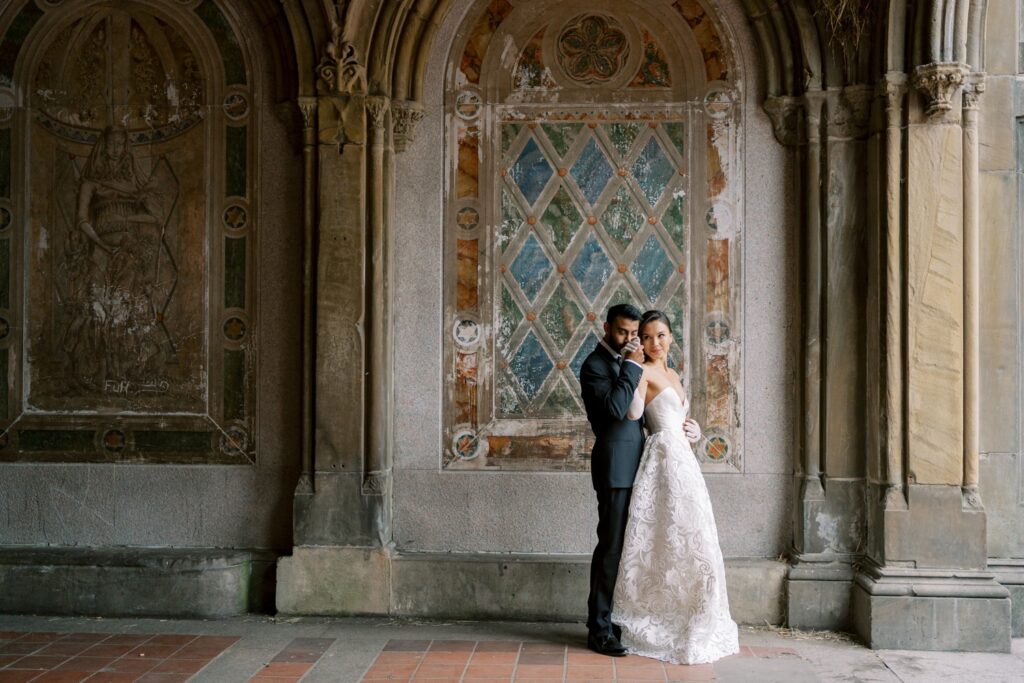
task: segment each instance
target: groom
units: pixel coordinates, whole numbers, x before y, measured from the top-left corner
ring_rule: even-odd
[[[588,648],[608,656],[622,656],[627,652],[619,640],[619,629],[611,623],[612,599],[622,548],[631,493],[644,443],[642,420],[628,420],[626,414],[642,374],[644,355],[637,338],[641,312],[632,304],[620,304],[611,307],[607,312],[603,338],[581,366],[580,377],[583,402],[596,439],[592,452],[591,474],[598,501],[598,542],[592,558],[588,610]]]

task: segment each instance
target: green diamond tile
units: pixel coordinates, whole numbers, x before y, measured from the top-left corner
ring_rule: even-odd
[[[622,250],[626,249],[631,241],[642,227],[645,220],[645,216],[624,184],[609,203],[601,219],[604,226],[608,233],[618,244]]]
[[[573,299],[563,282],[556,289],[540,314],[540,322],[560,350],[564,348],[583,318],[583,312]]]
[[[664,124],[665,130],[673,146],[685,160],[685,145],[684,141],[685,131],[685,124],[681,122],[672,122]]]
[[[502,125],[501,140],[502,155],[507,154],[510,147],[515,138],[517,137],[522,127],[522,124],[516,123],[507,123]]]
[[[679,249],[685,252],[686,227],[685,200],[685,193],[681,190],[677,190],[668,206],[662,219],[662,223],[672,240]]]
[[[564,252],[576,234],[582,224],[583,218],[572,199],[563,186],[560,186],[541,218],[541,222],[548,230],[553,243],[560,252]]]
[[[503,252],[522,225],[524,220],[523,216],[514,199],[507,190],[502,190],[501,207],[502,218],[496,238],[497,245]]]
[[[580,123],[560,123],[558,124],[542,124],[541,127],[560,157],[564,157],[584,125]]]
[[[499,316],[496,327],[498,348],[503,352],[507,352],[510,338],[523,319],[523,314],[507,287],[502,286],[501,307]]]
[[[616,150],[619,152],[620,156],[625,156],[628,152],[642,128],[642,124],[635,122],[624,122],[620,123],[604,124],[603,127]]]
[[[554,390],[550,393],[543,406],[543,411],[547,416],[558,417],[566,417],[575,416],[579,414],[581,407],[577,401],[573,391],[567,386],[564,379],[559,381]]]

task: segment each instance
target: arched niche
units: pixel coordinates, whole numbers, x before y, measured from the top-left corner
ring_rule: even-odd
[[[707,436],[696,450],[705,471],[743,471],[742,372],[742,87],[730,39],[708,8],[696,0],[598,3],[496,0],[469,12],[454,41],[446,75],[446,181],[444,237],[444,419],[442,466],[446,469],[585,470],[591,438],[579,397],[578,367],[599,340],[605,309],[621,300],[668,311],[675,324],[676,349],[671,361],[680,371]]]
[[[0,17],[0,98],[6,114],[0,127],[0,309],[4,333],[0,349],[0,424],[4,428],[0,459],[105,462],[253,463],[256,457],[257,419],[260,235],[263,228],[260,198],[264,72],[241,28],[243,19],[230,4],[215,0],[91,1],[30,0],[14,3]]]

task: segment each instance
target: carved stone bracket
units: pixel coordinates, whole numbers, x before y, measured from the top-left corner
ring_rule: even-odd
[[[983,510],[984,508],[981,497],[979,487],[976,485],[962,486],[962,509],[967,510]]]
[[[913,75],[913,84],[926,99],[925,114],[930,117],[943,114],[951,109],[953,99],[957,91],[963,84],[969,68],[962,63],[944,62],[938,62],[917,67]]]
[[[834,137],[856,139],[867,135],[870,120],[871,104],[874,97],[873,88],[865,85],[847,87],[835,92],[830,92],[828,98],[828,126],[830,136]]]
[[[807,141],[801,124],[803,104],[799,98],[787,96],[778,96],[765,99],[764,109],[771,120],[774,134],[779,143],[786,146],[797,146]]]
[[[389,478],[389,473],[382,471],[367,472],[364,476],[361,491],[364,496],[383,496],[387,493]]]
[[[394,147],[397,152],[404,152],[415,139],[416,129],[419,122],[423,118],[425,113],[421,104],[410,101],[394,101],[392,105],[394,132]]]
[[[356,47],[350,42],[342,41],[340,29],[335,28],[332,39],[324,48],[324,53],[317,68],[320,87],[330,93],[345,94],[363,94],[367,91],[366,82],[366,68],[359,59]]]
[[[985,74],[976,72],[969,75],[964,83],[963,100],[963,109],[977,109],[979,105],[980,96],[986,91]]]

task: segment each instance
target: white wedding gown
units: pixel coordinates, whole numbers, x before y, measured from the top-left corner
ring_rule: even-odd
[[[630,653],[681,664],[708,663],[738,652],[738,631],[730,615],[726,589],[724,565],[709,495],[699,465],[682,428],[688,407],[670,386],[659,393],[643,410],[649,434],[634,484],[619,571],[614,592],[612,621],[623,629],[621,640]],[[640,416],[636,400],[630,412]]]

